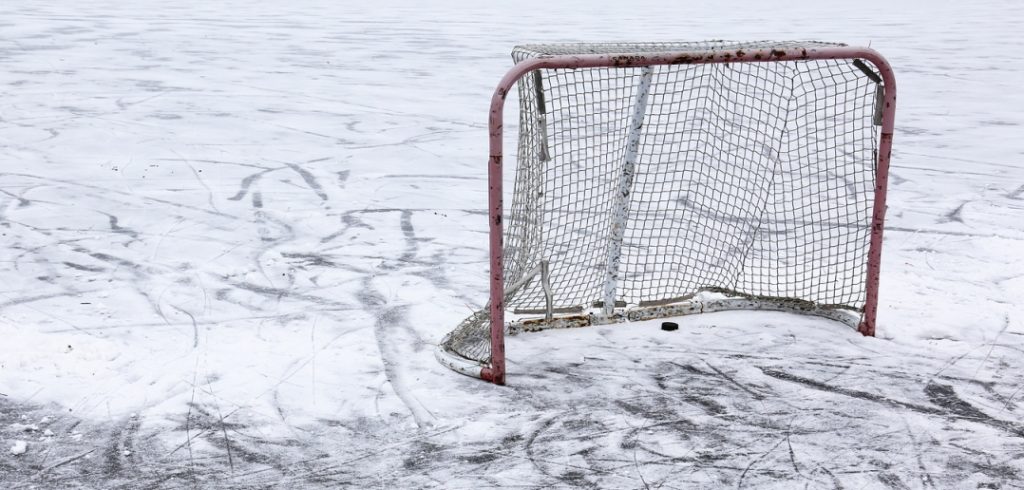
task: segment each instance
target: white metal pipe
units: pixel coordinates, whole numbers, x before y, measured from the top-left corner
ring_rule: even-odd
[[[645,120],[650,89],[653,76],[653,68],[645,65],[642,69],[631,117],[623,165],[614,199],[610,226],[603,306],[604,314],[609,315],[614,312],[616,296],[619,279],[623,240],[628,217],[629,199],[634,177],[643,125]]]

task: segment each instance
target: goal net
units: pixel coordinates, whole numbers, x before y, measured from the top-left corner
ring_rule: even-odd
[[[661,44],[571,44],[518,46],[513,52],[514,62],[603,58],[618,66],[532,69],[518,78],[518,139],[516,165],[506,169],[504,181],[513,191],[505,196],[502,260],[505,331],[612,322],[735,308],[793,310],[825,316],[856,326],[863,322],[869,282],[868,266],[874,220],[879,127],[882,121],[883,85],[876,66],[859,58],[815,58],[812,54],[843,46],[820,43],[744,43],[708,42]],[[443,355],[486,367],[492,362],[491,310],[486,308],[466,319],[441,342]],[[646,64],[650,59],[670,60],[673,55],[702,61],[731,54],[738,61]],[[749,58],[752,52],[781,59],[769,62]],[[795,53],[805,53],[802,59],[782,59]]]

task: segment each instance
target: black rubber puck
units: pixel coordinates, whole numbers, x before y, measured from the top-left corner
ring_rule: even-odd
[[[661,329],[665,331],[674,331],[678,330],[678,324],[673,322],[662,322]]]

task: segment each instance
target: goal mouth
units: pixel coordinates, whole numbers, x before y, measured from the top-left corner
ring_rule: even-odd
[[[687,43],[620,43],[525,45],[513,49],[514,66],[502,79],[491,101],[489,164],[490,302],[443,338],[437,358],[454,370],[502,384],[505,376],[504,334],[524,331],[614,323],[729,310],[783,311],[828,318],[874,335],[886,190],[895,106],[895,80],[887,61],[872,49],[820,42],[749,42],[711,41]],[[514,88],[519,100],[517,151],[511,173],[503,173],[504,102]],[[506,183],[513,188],[508,205],[504,200]]]
[[[758,296],[717,288],[705,288],[700,293],[681,298],[643,303],[629,306],[618,306],[608,315],[599,303],[589,310],[548,317],[537,315],[543,312],[523,312],[506,322],[506,334],[513,335],[523,332],[533,332],[556,328],[570,328],[631,322],[637,322],[727,311],[773,311],[820,317],[830,319],[858,330],[863,320],[862,312],[845,305],[825,305],[797,299]]]
[[[611,314],[604,313],[603,305],[598,304],[588,309],[581,308],[565,309],[550,316],[541,311],[518,311],[509,316],[505,325],[505,335],[515,335],[549,330],[630,323],[703,314],[734,311],[769,311],[825,318],[859,331],[863,329],[863,312],[844,305],[827,305],[789,298],[762,297],[716,288],[707,288],[699,293],[688,297],[645,304],[617,306]],[[479,358],[491,341],[486,335],[480,335],[473,342],[466,338],[456,342],[449,336],[436,347],[435,356],[440,363],[455,371],[468,376],[486,379],[491,361]],[[478,313],[466,320],[474,320],[486,325],[487,315]]]

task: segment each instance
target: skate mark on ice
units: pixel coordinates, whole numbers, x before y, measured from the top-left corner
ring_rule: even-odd
[[[390,263],[383,264],[381,268],[387,270],[395,270],[403,268],[415,262],[416,256],[419,250],[418,242],[424,239],[417,238],[414,227],[412,223],[412,211],[408,210],[398,210],[400,213],[400,221],[399,226],[405,242],[405,249],[399,257]]]
[[[0,193],[7,195],[14,199],[18,201],[17,208],[22,208],[30,206],[33,202],[19,195],[17,195],[11,192],[6,190],[0,189]]]
[[[761,462],[786,441],[786,437],[781,437],[776,444],[769,449],[750,461],[744,468],[738,479],[736,488],[739,489],[743,487],[743,482],[747,475],[754,466]]]
[[[73,296],[80,293],[77,291],[72,290],[66,292],[45,294],[33,296],[25,296],[12,299],[2,302],[0,302],[0,311],[11,306],[26,304],[38,301],[68,296]]]
[[[1024,185],[1022,185],[1014,191],[1008,194],[1007,196],[1009,199],[1020,200],[1024,200]]]
[[[944,375],[940,375],[936,377],[950,382],[973,384],[979,386],[997,402],[1004,405],[1003,410],[1008,410],[1012,411],[1016,409],[1016,405],[1013,404],[1012,398],[1004,397],[996,388],[999,386],[997,382],[991,381],[984,381],[976,379]]]
[[[345,226],[340,230],[320,239],[320,243],[327,243],[345,234],[350,228],[362,228],[370,230],[374,230],[374,227],[362,221],[362,220],[356,215],[364,211],[346,211],[341,215],[340,220]]]
[[[66,180],[29,174],[8,172],[0,172],[0,178],[10,176],[38,180],[51,184],[63,184],[63,186],[55,185],[53,187],[71,189],[88,189],[97,193],[84,195],[103,201],[109,201],[115,196],[122,198],[134,206],[140,200],[172,208],[189,210],[208,215],[231,219],[236,219],[232,215],[199,207],[144,195],[138,195],[128,191],[124,191],[109,187],[104,187]],[[78,195],[82,195],[79,191],[71,190]]]
[[[714,371],[714,373],[734,386],[757,400],[761,400],[766,396],[755,391],[747,386],[740,383],[731,376],[720,369],[713,365],[705,359],[702,359],[706,365]],[[692,373],[707,376],[713,376],[713,374],[701,370],[691,365],[684,365],[673,362],[671,363]]]
[[[410,325],[406,313],[408,305],[388,306],[388,300],[372,286],[373,276],[365,276],[362,287],[356,296],[365,311],[372,313],[377,318],[374,327],[374,334],[386,378],[396,395],[406,407],[419,427],[431,426],[437,418],[409,391],[402,372],[417,372],[413,369],[398,370],[398,366],[407,362],[409,354],[405,349],[411,346],[418,353],[426,343]]]
[[[60,263],[70,268],[84,272],[103,272],[109,270],[104,267],[95,267],[79,264],[72,262],[62,262]]]
[[[925,451],[917,439],[916,435],[910,430],[908,425],[908,436],[910,437],[915,449],[915,461],[920,475],[919,477],[924,488],[936,488],[935,481],[924,462],[922,455]]]
[[[189,317],[192,326],[193,332],[193,337],[192,348],[194,349],[198,347],[199,341],[199,332],[198,325],[197,321],[195,317],[192,313],[177,305],[171,305],[173,308]],[[163,320],[167,321],[166,316]]]
[[[964,208],[970,201],[965,201],[956,208],[943,216],[938,222],[941,223],[946,223],[953,222],[964,223],[962,215]]]
[[[408,353],[398,346],[407,343],[399,341],[400,336],[396,335],[396,330],[400,330],[411,337],[409,342],[418,352],[426,344],[409,325],[406,313],[407,306],[397,306],[377,311],[377,319],[374,330],[386,376],[396,395],[408,409],[419,427],[432,426],[436,418],[409,390],[403,372],[416,372],[410,368],[399,370],[398,366],[408,357]]]
[[[108,217],[110,229],[113,233],[122,234],[129,236],[131,240],[122,244],[122,246],[127,247],[134,242],[139,240],[139,233],[131,229],[120,226],[119,219],[116,215],[100,212]]]
[[[127,471],[136,472],[136,452],[135,441],[141,426],[141,418],[137,416],[127,418],[125,422],[115,428],[111,434],[103,453],[104,460],[102,470],[105,475],[123,477]]]
[[[243,178],[240,184],[240,188],[234,196],[228,198],[228,200],[235,201],[239,201],[245,197],[250,190],[251,186],[266,174],[283,167],[277,167],[279,168],[266,169]]]
[[[925,387],[924,391],[930,402],[945,409],[949,412],[963,418],[982,422],[991,425],[1002,426],[1008,430],[1014,431],[1012,424],[1003,422],[992,418],[967,402],[961,399],[955,392],[952,386],[930,382]]]
[[[882,404],[897,408],[908,409],[922,414],[973,421],[1008,431],[1013,434],[1024,437],[1024,428],[1010,422],[992,418],[959,398],[955,393],[951,386],[928,383],[925,388],[925,393],[931,402],[937,405],[940,409],[897,400],[880,395],[856,390],[841,388],[814,380],[767,368],[760,368],[766,376],[807,386],[818,390]]]
[[[538,426],[529,432],[524,441],[524,447],[527,457],[531,464],[537,471],[546,476],[578,487],[585,483],[585,473],[579,470],[592,470],[588,468],[584,468],[569,464],[550,461],[537,454],[536,441],[554,426],[561,415],[557,413],[540,422]],[[566,471],[555,475],[548,466],[562,466]]]
[[[297,293],[291,288],[279,288],[271,287],[245,282],[236,282],[228,284],[234,288],[251,292],[274,299],[279,300],[283,298],[287,298],[310,302],[319,305],[328,306],[341,311],[358,309],[355,305],[341,302],[322,297],[307,294]],[[231,290],[220,290],[218,293],[218,299],[223,299],[224,295]]]
[[[288,162],[287,166],[300,175],[300,176],[309,187],[323,201],[327,201],[329,198],[313,174],[299,166]],[[314,163],[319,160],[313,160]]]
[[[301,263],[295,265],[302,268],[311,267],[339,268],[339,265],[331,260],[320,254],[312,253],[296,253],[282,252],[281,255],[283,258],[296,259]]]
[[[887,471],[882,471],[877,476],[878,480],[889,488],[900,490],[908,490],[911,488],[899,478],[899,476],[894,473]]]

